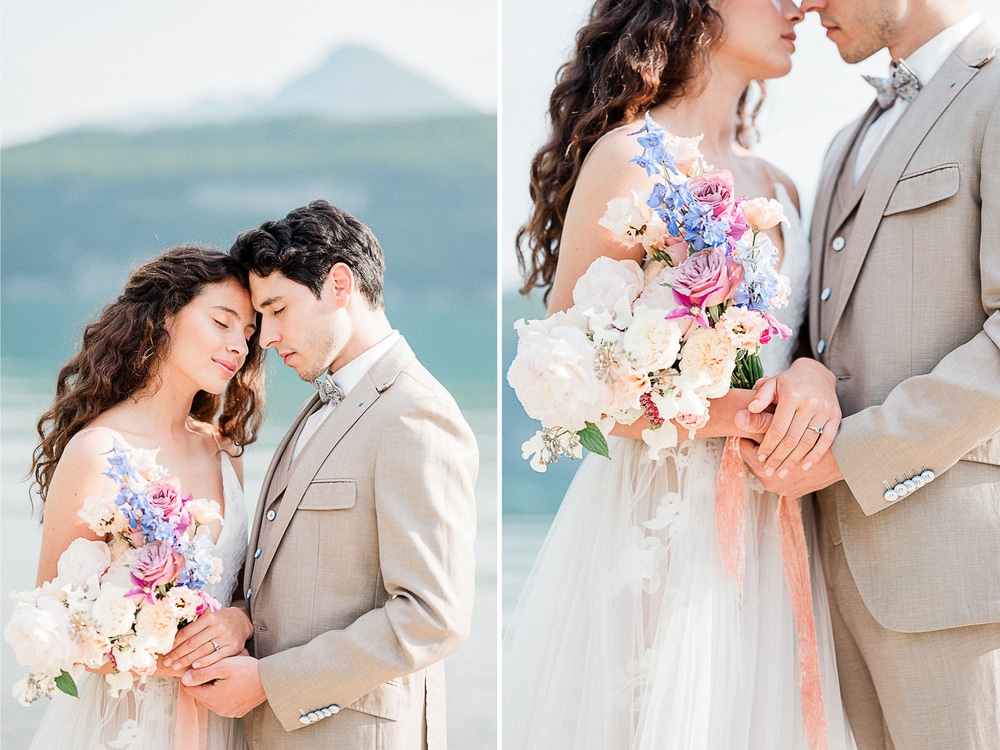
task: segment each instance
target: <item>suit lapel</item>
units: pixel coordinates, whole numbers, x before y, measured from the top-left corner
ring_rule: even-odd
[[[290,455],[293,438],[298,435],[318,399],[318,395],[307,401],[277,446],[264,477],[256,506],[250,537],[251,542],[255,542],[258,538],[265,508],[272,502],[277,493],[271,489],[279,484],[283,488],[286,480],[288,459]],[[249,585],[250,574],[254,566],[255,543],[248,546],[245,568],[246,572],[244,589]]]
[[[261,497],[274,498],[284,492],[262,550],[261,558],[255,561],[251,581],[252,588],[258,588],[306,491],[320,469],[343,438],[375,403],[383,392],[391,386],[402,369],[415,358],[404,339],[400,339],[389,351],[372,366],[361,382],[346,395],[344,401],[331,413],[304,447],[295,462],[285,474],[281,489],[273,490],[266,485]],[[283,451],[280,447],[278,454],[290,453],[291,448],[289,436],[299,431],[299,424],[286,435]],[[260,526],[264,506],[270,504],[271,500],[258,505],[254,539]],[[310,402],[296,420],[301,423],[314,401]],[[279,458],[272,461],[272,469]]]
[[[892,193],[909,162],[928,133],[955,98],[976,75],[979,66],[987,62],[981,56],[969,62],[969,55],[982,47],[989,33],[982,25],[967,37],[915,99],[887,137],[873,159],[868,183],[860,203],[850,236],[850,246],[853,251],[845,258],[841,286],[846,292],[838,296],[829,331],[834,331],[842,316]],[[839,225],[830,225],[835,230]]]

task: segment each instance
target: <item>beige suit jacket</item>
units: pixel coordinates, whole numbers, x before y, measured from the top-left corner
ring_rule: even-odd
[[[255,750],[282,748],[445,748],[445,710],[442,660],[464,643],[471,621],[474,582],[475,498],[478,454],[474,437],[451,396],[417,361],[402,339],[380,358],[320,427],[289,469],[288,461],[294,440],[319,397],[307,402],[279,446],[266,475],[256,513],[245,570],[245,586],[253,626],[252,648],[268,699],[243,719],[248,741]],[[331,706],[338,713],[306,723],[301,716]]]
[[[924,87],[889,134],[854,193],[836,198],[834,190],[865,117],[839,134],[831,146],[822,173],[812,225],[813,272],[810,291],[810,334],[814,355],[836,374],[844,420],[832,449],[846,479],[817,495],[827,517],[835,517],[850,567],[866,605],[879,622],[893,630],[915,632],[1000,620],[1000,162],[1000,66],[997,37],[983,24],[970,34]],[[926,469],[936,472],[937,479],[894,503],[883,497],[887,487]]]

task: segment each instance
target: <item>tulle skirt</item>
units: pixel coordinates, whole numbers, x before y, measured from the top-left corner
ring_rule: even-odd
[[[583,460],[555,519],[507,629],[503,651],[504,747],[510,750],[632,750],[789,750],[806,747],[802,727],[796,633],[791,602],[783,571],[777,523],[778,500],[751,477],[747,480],[746,575],[742,595],[724,570],[715,527],[715,484],[725,439],[684,440],[665,460],[650,462],[641,440],[611,439],[612,460],[591,455]],[[853,748],[840,700],[826,593],[817,556],[812,555],[811,574],[824,697],[831,749]],[[806,504],[806,539],[814,538],[811,508]]]
[[[167,677],[149,677],[145,684],[114,699],[108,696],[106,681],[101,674],[85,673],[78,682],[79,699],[59,693],[44,715],[31,745],[31,750],[175,750],[174,730],[177,705],[178,679]],[[247,747],[240,719],[223,718],[209,712],[207,748],[211,750],[242,750]]]

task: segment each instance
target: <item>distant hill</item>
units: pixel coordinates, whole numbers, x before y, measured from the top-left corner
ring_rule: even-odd
[[[163,129],[141,133],[75,132],[1,150],[0,155],[0,323],[4,355],[64,358],[77,343],[82,322],[118,289],[132,267],[175,243],[198,240],[227,249],[238,233],[319,197],[345,208],[372,227],[387,257],[386,297],[388,313],[420,352],[436,349],[454,378],[496,378],[496,117],[471,115],[390,124],[382,122],[347,123],[316,116]]]
[[[360,46],[345,46],[335,50],[315,69],[288,84],[272,96],[231,101],[204,101],[179,112],[134,117],[122,123],[127,129],[138,130],[167,125],[189,125],[232,122],[240,120],[268,120],[280,117],[316,115],[347,122],[376,121],[406,121],[431,117],[467,116],[474,113],[473,109],[433,82],[400,66],[378,53]]]

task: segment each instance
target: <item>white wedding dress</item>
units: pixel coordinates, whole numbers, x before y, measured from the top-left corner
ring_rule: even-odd
[[[179,678],[151,677],[132,691],[124,692],[116,699],[110,698],[103,675],[86,672],[78,682],[79,699],[58,692],[43,718],[30,746],[31,750],[175,750],[174,732]],[[242,487],[227,454],[223,450],[221,459],[223,482],[224,522],[213,553],[222,561],[223,573],[219,582],[208,587],[208,591],[225,607],[229,604],[245,559],[248,536],[248,522]],[[240,719],[223,718],[208,712],[207,750],[241,750],[247,747]]]
[[[724,569],[716,531],[715,486],[725,438],[683,440],[663,461],[652,462],[642,441],[614,438],[609,441],[611,460],[589,454],[581,463],[547,536],[507,628],[503,648],[503,737],[506,750],[793,750],[806,747],[802,728],[796,631],[790,597],[783,571],[777,521],[777,496],[764,492],[757,479],[747,478],[746,571],[742,599]],[[811,575],[824,698],[831,750],[853,747],[840,699],[826,594],[818,559],[811,554]],[[777,315],[796,332],[805,318],[808,280],[808,241],[800,220],[790,212],[781,271],[791,279],[791,303]],[[789,366],[796,336],[764,346],[760,354],[766,375]],[[807,540],[815,534],[808,502],[805,517]],[[778,185],[778,200],[793,210],[788,194]]]

